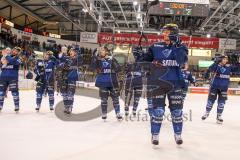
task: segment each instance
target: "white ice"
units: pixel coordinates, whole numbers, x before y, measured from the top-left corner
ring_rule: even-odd
[[[4,108],[0,116],[0,160],[97,160],[101,159],[108,160],[118,160],[122,159],[131,160],[205,160],[239,159],[240,155],[240,109],[238,96],[229,96],[225,109],[223,117],[224,121],[223,125],[216,124],[216,104],[209,118],[203,122],[200,118],[205,108],[207,95],[190,94],[185,103],[184,112],[188,114],[192,111],[192,121],[186,121],[184,124],[183,136],[184,144],[180,147],[176,146],[174,141],[172,127],[171,123],[165,120],[160,135],[160,145],[157,147],[153,147],[150,142],[150,128],[149,121],[127,121],[119,122],[116,120],[113,111],[109,114],[107,122],[104,123],[100,118],[85,122],[65,122],[56,118],[55,114],[50,112],[48,106],[48,99],[44,98],[42,107],[40,113],[35,113],[35,91],[20,91],[21,105],[21,109],[20,113],[16,115],[13,111],[13,104],[11,95],[5,100]],[[95,108],[101,101],[91,98],[78,96],[75,98],[74,113],[83,112]],[[141,114],[145,115],[146,100],[142,99],[140,103]],[[61,96],[56,96],[57,101],[61,100]]]

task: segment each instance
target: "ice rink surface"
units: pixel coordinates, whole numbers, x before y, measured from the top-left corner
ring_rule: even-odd
[[[224,121],[223,125],[216,124],[216,104],[209,118],[205,122],[201,121],[201,116],[204,111],[206,103],[207,95],[202,95],[194,94],[188,95],[183,112],[188,116],[188,120],[184,124],[183,138],[184,144],[180,147],[176,146],[173,136],[172,126],[170,122],[165,119],[160,136],[160,145],[157,147],[153,147],[150,142],[150,130],[149,119],[147,122],[145,116],[146,100],[142,99],[140,103],[141,114],[139,120],[135,117],[134,121],[126,120],[119,122],[116,119],[113,111],[109,114],[107,122],[103,122],[100,118],[85,122],[67,122],[59,120],[54,113],[49,111],[48,104],[48,99],[44,98],[40,113],[35,112],[35,91],[21,91],[20,96],[21,109],[20,113],[16,115],[13,111],[13,104],[11,95],[5,100],[4,108],[0,116],[0,160],[97,160],[101,159],[108,160],[161,160],[213,160],[238,159],[240,156],[240,151],[239,147],[240,143],[240,101],[239,96],[229,96],[225,109],[223,117]],[[74,113],[84,112],[94,108],[100,103],[100,100],[88,97],[76,96],[75,98]],[[57,101],[61,100],[61,96],[56,96]],[[124,102],[121,102],[122,107]]]

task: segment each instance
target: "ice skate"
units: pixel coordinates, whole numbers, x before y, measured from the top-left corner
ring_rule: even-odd
[[[52,111],[54,110],[54,107],[52,106],[49,107],[51,112]]]
[[[137,111],[135,110],[133,110],[132,113],[135,118],[137,114]]]
[[[13,110],[17,113],[19,113],[19,108],[17,107]]]
[[[68,107],[65,106],[64,109],[64,113],[67,114],[68,112]]]
[[[107,114],[103,114],[102,117],[103,121],[106,122],[107,116]]]
[[[37,105],[36,109],[35,107],[36,112],[39,112],[40,110],[40,105]]]
[[[117,113],[116,117],[118,121],[122,121],[123,119],[122,115],[119,113]]]
[[[72,113],[72,108],[71,107],[67,108],[67,109],[65,113],[69,115]]]
[[[205,113],[202,117],[201,119],[203,120],[207,120],[205,119],[209,116],[209,112],[205,112]]]
[[[181,135],[175,134],[174,137],[177,145],[181,145],[183,142],[182,137],[181,139]]]
[[[217,118],[217,124],[222,124],[223,122],[222,116],[220,115],[218,115]]]
[[[159,145],[159,135],[152,135],[152,139],[151,140],[153,145]]]

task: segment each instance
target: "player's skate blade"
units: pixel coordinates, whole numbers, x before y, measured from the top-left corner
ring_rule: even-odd
[[[183,139],[182,141],[181,135],[176,135],[176,133],[174,137],[175,137],[176,144],[179,145],[183,144]]]

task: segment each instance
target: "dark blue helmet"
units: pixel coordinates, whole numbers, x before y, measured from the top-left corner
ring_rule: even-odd
[[[162,28],[162,32],[165,30],[169,30],[170,32],[169,37],[170,41],[177,43],[180,43],[179,32],[178,25],[174,24],[167,24]]]
[[[213,59],[215,63],[220,63],[224,58],[228,58],[228,56],[224,55],[219,55],[221,56],[217,56]]]

